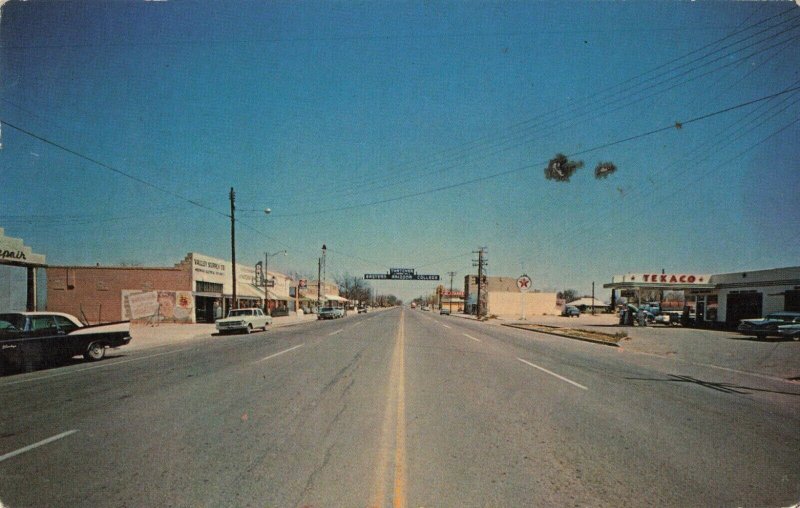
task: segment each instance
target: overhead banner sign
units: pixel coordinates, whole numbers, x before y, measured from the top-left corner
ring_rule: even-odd
[[[391,268],[387,274],[364,274],[364,280],[411,280],[434,281],[440,280],[440,275],[416,274],[414,269],[404,268]]]

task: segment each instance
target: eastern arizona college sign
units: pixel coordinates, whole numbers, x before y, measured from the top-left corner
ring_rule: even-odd
[[[439,275],[432,275],[416,274],[414,269],[404,268],[391,268],[387,274],[364,274],[364,280],[415,280],[436,281],[440,280]]]

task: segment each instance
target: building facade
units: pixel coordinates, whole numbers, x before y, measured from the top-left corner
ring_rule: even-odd
[[[535,290],[523,292],[517,287],[517,278],[504,276],[496,277],[486,276],[481,291],[485,307],[484,315],[511,318],[529,317],[539,315],[556,315],[560,314],[556,293],[546,293]],[[478,279],[477,275],[466,275],[464,281],[464,290],[465,312],[469,314],[475,314],[477,309]]]
[[[771,312],[786,310],[800,312],[800,267],[783,268],[709,275],[686,273],[667,274],[663,273],[639,273],[614,276],[611,283],[604,284],[604,288],[610,288],[635,303],[644,303],[647,299],[641,295],[653,296],[667,292],[683,291],[686,308],[693,314],[695,326],[719,328],[735,328],[741,319],[762,317]]]
[[[182,261],[172,267],[47,266],[47,310],[66,312],[85,319],[91,323],[121,320],[186,323],[211,322],[225,315],[234,306],[232,267],[230,261],[190,252]],[[256,267],[237,263],[236,307],[263,307],[266,300],[271,311],[287,313],[296,310],[297,302],[289,293],[296,293],[293,278],[270,270],[266,278],[270,287],[267,296],[263,283],[257,286]]]

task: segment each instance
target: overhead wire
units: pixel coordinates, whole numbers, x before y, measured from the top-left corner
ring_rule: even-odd
[[[788,102],[779,110],[770,112],[774,109],[778,109],[781,103],[776,104],[764,111],[751,121],[729,125],[737,128],[730,132],[722,132],[715,136],[712,143],[701,144],[694,151],[698,156],[690,155],[683,159],[674,161],[671,165],[677,166],[688,162],[683,170],[676,174],[673,178],[693,172],[697,172],[699,166],[710,159],[715,148],[732,144],[763,126],[769,121],[783,113],[793,106],[800,104],[800,96],[791,102],[787,99],[800,95],[796,93],[791,96],[787,96],[782,102]],[[800,120],[795,113],[795,120],[791,121],[750,146],[721,162],[708,171],[700,172],[701,176],[690,181],[686,185],[680,186],[672,185],[677,189],[667,196],[672,198],[682,192],[687,188],[730,163],[739,159],[745,154],[793,125]],[[599,221],[599,226],[593,226],[592,231],[595,238],[599,237],[613,230],[619,230],[619,223],[607,219]],[[588,247],[589,240],[586,234],[576,236],[585,240],[573,246],[577,249]],[[634,215],[625,219],[629,226],[646,220]],[[651,194],[640,192],[639,195],[644,196],[651,207],[654,199]],[[630,208],[638,203],[628,202],[626,206]],[[666,198],[656,199],[656,203],[663,203]],[[630,194],[636,194],[634,189]]]
[[[716,54],[725,49],[729,49],[734,46],[772,29],[793,21],[797,20],[800,16],[795,17],[769,27],[761,31],[705,54],[690,61],[646,79],[637,85],[624,87],[609,98],[624,94],[618,101],[606,102],[599,107],[595,106],[594,111],[600,111],[600,107],[604,107],[623,101],[630,100],[630,93],[625,93],[633,90],[633,86],[640,86],[664,75],[692,64],[696,64],[707,58]],[[584,101],[577,101],[569,108],[560,108],[564,111],[555,115],[546,114],[516,125],[522,125],[527,124],[526,130],[546,126],[550,131],[555,126],[561,118],[570,118],[575,119],[574,114],[580,111],[578,105],[582,102],[586,102],[592,105],[596,104],[598,95],[602,96],[601,92],[594,94],[592,98]],[[735,52],[725,54],[709,62],[705,62],[701,65],[696,65],[676,76],[673,76],[638,91],[637,94],[687,75],[707,65],[729,57],[736,52],[756,46],[772,39],[776,36],[798,28],[797,25],[791,27],[786,28],[777,34],[771,34],[761,39],[742,48],[738,48]],[[385,189],[387,186],[384,176],[361,184],[356,186],[352,185],[345,189],[344,197],[361,191],[367,188],[373,188],[377,186]],[[768,47],[757,51],[747,56],[713,69],[691,79],[690,81],[717,71],[723,68],[733,65],[754,55],[768,50],[778,45],[789,42],[785,40]],[[512,139],[519,139],[521,132],[517,132],[513,138],[509,137],[502,138],[506,146],[502,149],[485,155],[495,155],[505,150],[519,145],[508,146],[505,138]],[[439,163],[442,161],[436,160],[427,165],[420,168],[413,169],[408,173],[415,174],[429,172],[425,169],[433,164]],[[395,186],[403,185],[403,181],[407,181],[404,174],[392,174],[392,179],[398,182]],[[651,73],[653,71],[648,71],[625,81],[622,83],[628,83]],[[726,36],[718,42],[724,41],[735,35],[747,30],[745,29]],[[682,57],[671,60],[674,62],[693,54],[697,53],[697,50],[688,53]],[[461,164],[452,164],[442,169],[447,170],[462,166]],[[762,21],[752,26],[757,26],[766,21],[785,14],[785,12]],[[460,155],[469,155],[469,152],[454,152],[453,157]],[[475,144],[469,143],[464,145],[469,150],[473,148]],[[668,90],[686,82],[679,82],[672,85]],[[617,88],[617,85],[606,88],[610,90]],[[653,70],[661,69],[665,65],[660,65]],[[636,102],[643,100],[652,96],[652,95],[640,99]],[[714,43],[704,46],[704,48],[711,47]],[[558,108],[550,113],[556,113],[560,110]],[[483,145],[491,148],[496,145],[487,145]],[[336,191],[331,191],[326,194],[332,194]],[[663,90],[658,93],[662,93],[667,90]],[[624,106],[634,104],[630,103]],[[530,122],[536,122],[531,125]],[[503,146],[502,144],[496,146]]]
[[[534,164],[529,164],[456,183],[404,194],[385,199],[356,204],[304,212],[281,214],[275,214],[276,217],[310,216],[351,210],[380,204],[384,204],[443,191],[485,181],[510,174],[542,166],[548,161],[541,161]],[[800,87],[793,87],[767,96],[752,100],[717,111],[708,113],[680,122],[682,126],[687,125],[723,114],[800,89]],[[583,155],[623,143],[639,139],[677,128],[675,123],[662,127],[572,153],[568,156]]]

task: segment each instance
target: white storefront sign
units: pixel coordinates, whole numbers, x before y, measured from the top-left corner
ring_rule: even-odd
[[[689,284],[708,285],[709,283],[710,275],[706,274],[680,273],[667,274],[655,273],[639,273],[635,274],[628,274],[621,276],[614,276],[611,283],[631,283],[661,285],[685,285]]]

